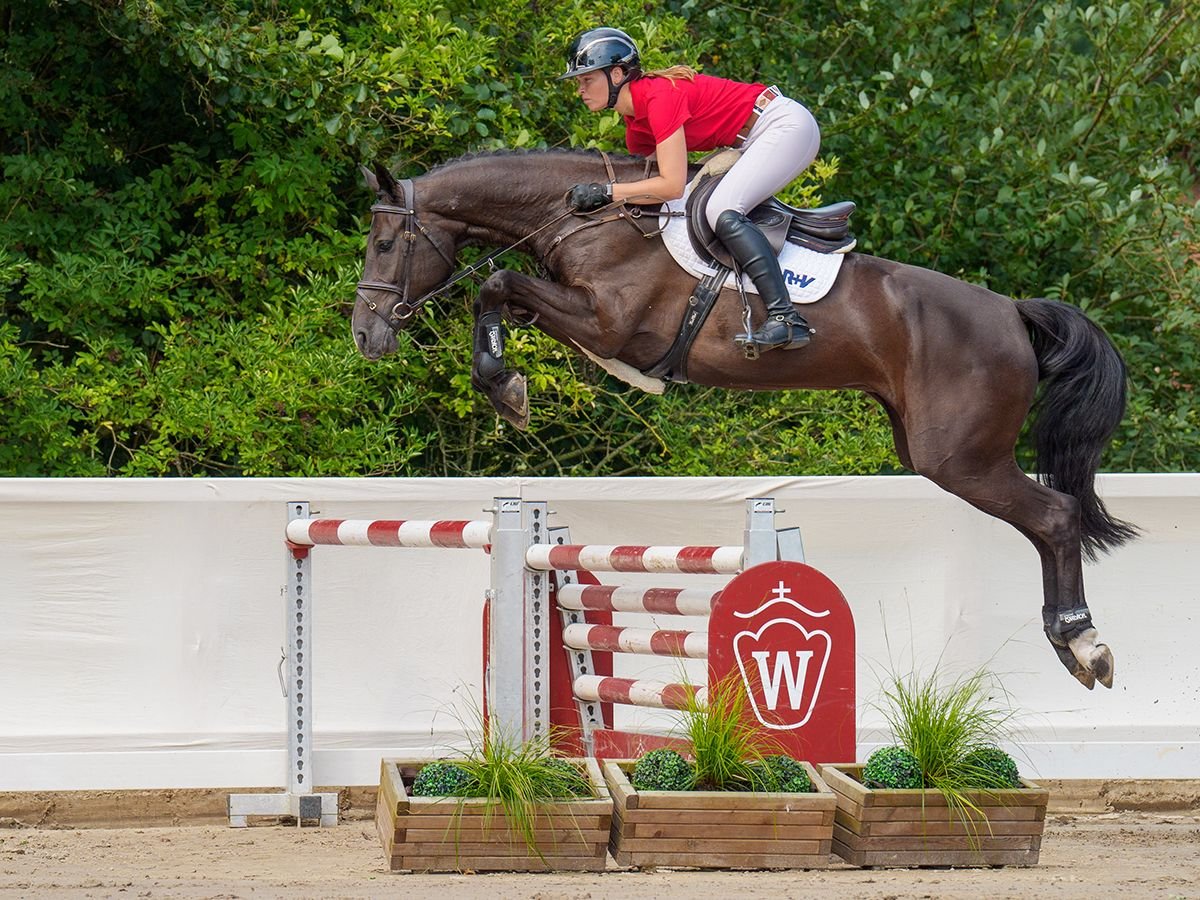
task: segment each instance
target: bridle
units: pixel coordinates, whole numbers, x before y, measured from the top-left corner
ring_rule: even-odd
[[[454,266],[453,255],[447,253],[417,216],[415,205],[415,188],[410,178],[397,182],[403,193],[403,205],[376,203],[371,206],[372,217],[379,213],[403,215],[404,221],[401,236],[404,243],[404,253],[401,265],[402,288],[393,283],[377,281],[359,281],[356,287],[356,297],[364,302],[370,311],[381,318],[395,332],[421,307],[426,300],[458,279],[448,280],[415,300],[410,298],[411,263],[418,231],[426,237],[451,270]],[[379,309],[379,304],[362,292],[365,290],[386,292],[399,297],[386,317]]]
[[[376,203],[370,207],[373,217],[380,213],[401,215],[405,217],[401,236],[405,244],[401,276],[402,287],[393,283],[377,281],[358,281],[355,295],[394,332],[398,332],[426,301],[475,273],[485,266],[491,267],[496,258],[574,214],[570,209],[511,244],[484,257],[474,264],[452,275],[416,299],[410,298],[411,262],[419,230],[453,271],[454,265],[453,253],[447,253],[417,216],[415,205],[415,187],[411,179],[404,179],[397,182],[403,193],[403,204]],[[395,295],[399,298],[386,316],[378,304],[363,291],[383,291]]]

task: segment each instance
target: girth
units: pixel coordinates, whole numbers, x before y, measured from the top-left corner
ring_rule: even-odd
[[[690,297],[676,337],[666,354],[655,364],[643,372],[646,376],[676,383],[687,383],[687,360],[691,347],[709,315],[731,270],[727,267],[718,265],[715,271],[701,280]]]

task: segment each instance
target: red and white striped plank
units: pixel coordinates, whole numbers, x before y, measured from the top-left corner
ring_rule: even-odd
[[[580,623],[567,625],[562,632],[564,645],[575,649],[703,659],[708,657],[708,635],[704,632],[680,630],[659,630]]]
[[[574,694],[580,699],[592,702],[605,702],[645,707],[681,710],[688,708],[689,698],[694,696],[701,705],[707,702],[707,689],[679,683],[668,683],[592,675],[581,675],[576,678],[573,684]]]
[[[488,521],[455,521],[303,519],[288,521],[286,533],[288,541],[299,546],[327,545],[426,548],[484,548],[491,544],[492,523]]]
[[[525,565],[535,570],[632,572],[706,574],[737,574],[742,568],[743,547],[737,546],[663,546],[534,544],[527,552]]]
[[[568,584],[559,587],[557,595],[559,606],[570,610],[587,611],[633,612],[689,616],[709,616],[722,592],[696,588],[641,588],[625,586]]]

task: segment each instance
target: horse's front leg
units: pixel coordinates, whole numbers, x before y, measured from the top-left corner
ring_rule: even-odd
[[[475,305],[475,321],[472,364],[472,385],[487,396],[500,416],[519,430],[526,430],[529,420],[529,409],[525,376],[519,372],[506,368],[504,360],[505,329],[500,309],[485,309],[478,299]]]
[[[574,315],[573,324],[585,330],[591,318],[591,296],[583,289],[566,287],[508,270],[499,270],[491,275],[481,287],[475,306],[476,322],[475,326],[472,371],[472,384],[487,396],[502,418],[522,431],[530,422],[526,380],[523,374],[505,366],[504,357],[505,328],[502,313],[517,308],[530,312],[552,336],[558,337],[565,331],[559,327],[564,319]]]
[[[529,426],[529,401],[525,376],[504,365],[504,311],[516,307],[529,311],[537,318],[552,317],[574,302],[577,309],[581,299],[579,288],[568,288],[505,269],[492,273],[479,290],[479,298],[475,300],[475,345],[470,368],[470,383],[485,394],[503,420],[523,431]]]

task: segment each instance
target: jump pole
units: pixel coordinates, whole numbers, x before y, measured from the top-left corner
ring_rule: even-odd
[[[286,786],[284,793],[231,794],[228,799],[229,824],[234,827],[246,827],[248,816],[295,816],[298,825],[307,819],[317,819],[322,827],[336,825],[338,818],[338,795],[334,793],[314,793],[312,758],[312,630],[311,555],[309,546],[288,544],[285,595],[285,649],[280,672],[285,704],[285,727],[288,765]],[[288,523],[309,520],[310,507],[307,501],[293,501],[288,504]]]
[[[564,628],[554,636],[556,663],[566,657],[567,666],[556,665],[552,672],[553,724],[566,731],[558,743],[561,751],[605,758],[634,757],[657,746],[681,746],[681,739],[657,733],[619,730],[614,726],[614,704],[682,710],[693,696],[706,703],[709,686],[729,677],[739,677],[747,698],[747,709],[783,751],[812,762],[836,762],[855,757],[855,638],[851,610],[836,586],[817,570],[803,564],[803,548],[798,529],[775,529],[773,498],[748,499],[742,547],[685,547],[572,545],[567,528],[551,529],[550,545],[530,544],[526,568],[553,573],[551,586]],[[613,654],[631,653],[707,660],[707,684],[698,686],[612,677]],[[658,572],[678,574],[735,574],[723,590],[688,588],[634,588],[599,584],[593,572]],[[709,616],[708,632],[661,628],[613,627],[612,613]]]
[[[551,621],[550,580],[548,573],[527,568],[524,561],[532,546],[549,541],[548,503],[540,501],[524,501],[519,498],[496,498],[493,508],[494,525],[491,549],[491,585],[485,606],[484,697],[487,725],[518,742],[548,734],[550,727],[550,647]]]
[[[285,649],[279,668],[286,713],[288,776],[284,792],[229,795],[229,824],[244,827],[249,816],[292,816],[330,826],[337,823],[337,794],[316,792],[311,750],[313,613],[311,550],[318,545],[483,549],[490,554],[492,588],[486,593],[484,693],[488,723],[524,740],[547,733],[556,722],[551,703],[565,694],[576,707],[574,724],[588,755],[616,755],[597,745],[597,736],[621,734],[610,729],[613,702],[679,708],[682,686],[640,684],[611,678],[612,652],[647,652],[709,659],[711,673],[731,665],[727,641],[715,640],[711,625],[705,652],[698,637],[681,632],[611,629],[611,611],[635,610],[695,616],[707,606],[714,614],[731,604],[719,602],[724,593],[670,588],[637,591],[601,586],[585,567],[605,572],[743,573],[725,590],[772,562],[804,559],[799,529],[774,529],[774,502],[770,497],[747,500],[747,523],[742,547],[600,547],[571,544],[567,528],[549,528],[547,503],[495,497],[491,521],[444,521],[312,519],[307,501],[288,502]],[[852,649],[841,678],[849,671],[849,688],[839,688],[844,719],[853,735],[853,625],[845,609],[849,637],[836,642]],[[557,676],[565,650],[572,677]],[[849,754],[831,756],[829,760],[853,757],[852,736]],[[783,654],[794,653],[792,636]]]
[[[437,520],[368,520],[312,519],[308,501],[288,502],[286,534],[285,647],[280,666],[280,680],[285,702],[287,781],[282,793],[231,794],[227,800],[230,826],[245,827],[250,816],[294,816],[300,825],[304,820],[318,820],[321,826],[337,825],[337,793],[315,792],[316,781],[313,769],[312,724],[313,621],[312,551],[317,545],[410,548],[480,549],[491,552],[492,578],[504,600],[495,621],[499,629],[494,639],[505,640],[515,629],[524,634],[524,614],[534,614],[536,604],[509,603],[508,598],[525,590],[533,599],[544,590],[545,575],[515,575],[511,570],[512,560],[522,558],[529,542],[544,530],[545,509],[522,511],[520,499],[496,498],[492,509],[493,521]],[[491,675],[501,686],[538,682],[540,661],[511,654],[498,654]],[[495,691],[492,714],[509,727],[523,728],[537,716],[526,712],[533,704],[510,690]]]

